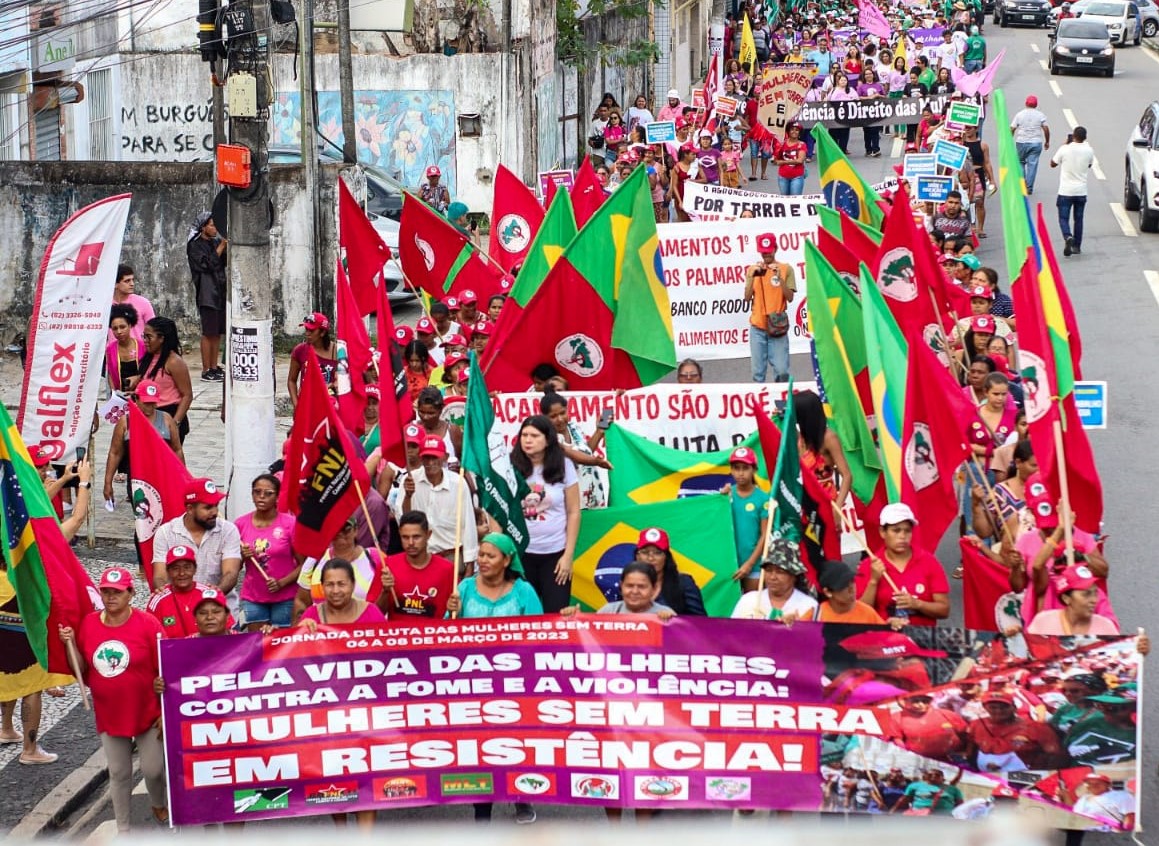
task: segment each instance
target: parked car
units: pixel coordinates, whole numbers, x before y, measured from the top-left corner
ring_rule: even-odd
[[[1112,40],[1121,45],[1133,44],[1140,45],[1142,37],[1142,29],[1138,26],[1139,8],[1133,0],[1092,0],[1082,11],[1079,17],[1084,20],[1100,21],[1106,24]]]
[[[993,22],[1003,27],[1014,25],[1042,27],[1048,26],[1051,6],[1048,0],[998,0],[995,7]]]
[[[1159,32],[1159,8],[1153,0],[1134,0],[1140,11],[1143,23],[1142,32],[1143,37],[1155,37]],[[1070,5],[1071,14],[1079,17],[1089,5],[1097,0],[1077,0]],[[1057,24],[1060,8],[1056,7],[1050,12],[1052,24]]]
[[[1100,73],[1108,77],[1114,76],[1115,52],[1107,26],[1100,21],[1083,18],[1066,18],[1059,22],[1057,29],[1049,35],[1050,50],[1048,60],[1048,66],[1052,75],[1059,75],[1063,70],[1088,71]]]
[[[1124,205],[1127,210],[1139,212],[1138,223],[1140,231],[1149,232],[1159,231],[1159,101],[1153,101],[1146,109],[1129,136],[1125,154]]]

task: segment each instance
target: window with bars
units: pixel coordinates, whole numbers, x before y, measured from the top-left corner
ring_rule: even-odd
[[[89,159],[94,160],[108,161],[114,159],[113,130],[112,70],[108,68],[90,72],[87,76],[87,91],[89,103]]]

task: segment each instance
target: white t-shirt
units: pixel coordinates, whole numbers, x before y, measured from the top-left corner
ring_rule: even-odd
[[[1059,196],[1087,196],[1090,170],[1094,160],[1093,148],[1085,141],[1065,144],[1057,150],[1052,160],[1060,167]]]
[[[532,492],[523,500],[523,509],[529,532],[528,552],[534,554],[546,554],[560,551],[565,548],[567,523],[565,492],[568,487],[578,486],[578,474],[572,461],[565,458],[564,482],[545,485],[541,467],[536,467],[526,481]]]
[[[1110,790],[1100,795],[1086,794],[1078,798],[1073,807],[1075,813],[1114,821],[1121,826],[1127,814],[1136,813],[1136,802],[1129,792],[1122,790]]]
[[[1047,119],[1044,113],[1035,108],[1028,107],[1019,111],[1012,120],[1013,138],[1016,143],[1045,143],[1045,135],[1043,129],[1047,124]]]
[[[939,66],[949,68],[957,66],[957,58],[959,54],[958,46],[952,41],[938,45],[935,51]]]
[[[734,619],[768,619],[773,609],[767,590],[747,592],[741,597],[730,616]],[[799,617],[810,617],[819,604],[807,594],[795,589],[780,611],[782,615],[793,614]]]

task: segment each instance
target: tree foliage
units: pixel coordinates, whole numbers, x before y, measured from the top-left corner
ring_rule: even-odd
[[[561,61],[576,67],[587,67],[599,61],[607,62],[611,60],[620,65],[637,66],[656,62],[659,57],[658,45],[650,39],[636,38],[625,44],[599,42],[590,46],[585,36],[584,21],[614,14],[624,20],[637,20],[648,17],[652,3],[659,4],[662,0],[589,0],[585,4],[578,0],[557,0],[557,55]]]

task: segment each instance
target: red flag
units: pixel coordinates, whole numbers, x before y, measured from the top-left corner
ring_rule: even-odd
[[[928,235],[917,230],[904,185],[900,183],[893,203],[884,225],[882,242],[870,267],[874,269],[877,285],[899,326],[906,335],[939,344],[941,319],[931,285],[931,274],[941,275],[942,271],[932,261]],[[948,356],[943,352],[948,365]],[[926,248],[923,252],[923,240]]]
[[[1029,249],[1020,277],[1012,286],[1020,345],[1019,358],[1030,437],[1043,479],[1055,503],[1061,499],[1061,474],[1067,472],[1070,508],[1074,513],[1076,526],[1093,534],[1100,532],[1103,510],[1101,483],[1088,439],[1081,423],[1072,393],[1060,401],[1057,397],[1055,358],[1043,311],[1033,250]],[[1057,454],[1055,430],[1061,430],[1063,455]]]
[[[926,549],[936,549],[946,529],[959,513],[952,480],[956,470],[972,453],[965,439],[962,422],[973,414],[969,401],[932,349],[911,331],[909,338],[909,357],[902,439],[904,468],[900,494],[902,500],[912,508],[918,519],[915,543]]]
[[[134,402],[128,404],[129,440],[132,446],[130,460],[130,485],[139,558],[145,568],[145,579],[152,587],[161,587],[153,584],[153,537],[161,524],[185,514],[185,489],[193,477],[165,440],[160,436]]]
[[[1009,583],[1009,570],[1001,564],[992,560],[966,538],[960,538],[959,545],[963,569],[963,610],[965,626],[970,629],[985,631],[999,631],[997,617],[999,612],[1015,622],[1020,621],[1020,611],[1013,597],[1008,595],[1012,593]]]
[[[856,256],[846,247],[844,243],[823,227],[819,226],[817,230],[817,243],[818,249],[842,278],[849,284],[854,291],[859,291],[860,279],[859,261]]]
[[[840,212],[842,239],[847,249],[856,257],[859,262],[865,263],[867,267],[873,267],[877,256],[879,246],[859,227],[857,223],[844,212]]]
[[[494,334],[480,361],[489,389],[508,392],[524,392],[530,383],[532,370],[538,363],[557,364],[566,375],[572,390],[608,390],[639,387],[641,382],[628,354],[611,344],[614,315],[589,282],[564,257],[558,260],[525,308],[517,312],[503,309]]]
[[[366,402],[365,373],[372,363],[371,347],[365,324],[341,263],[336,266],[337,309],[336,332],[339,363],[335,383],[340,415],[346,428],[360,435],[365,431],[364,412]]]
[[[1082,380],[1081,367],[1082,344],[1074,308],[1063,280],[1063,276],[1057,260],[1046,224],[1042,207],[1040,203],[1037,207],[1037,225],[1038,243],[1043,257],[1050,269],[1059,299],[1069,341],[1075,380]]]
[[[402,430],[414,417],[414,406],[407,397],[407,385],[401,349],[395,339],[393,316],[384,287],[379,287],[377,315],[378,347],[379,351],[378,369],[380,396],[379,417],[380,447],[383,457],[399,466],[406,466],[405,443]]]
[[[282,510],[297,515],[292,541],[294,551],[306,557],[320,557],[344,522],[354,513],[370,484],[363,462],[348,459],[356,454],[332,404],[315,353],[310,349],[303,374],[301,394],[295,410],[279,505]]]
[[[437,299],[459,294],[463,289],[472,289],[483,302],[501,289],[502,271],[484,259],[467,235],[458,229],[419,199],[409,193],[405,194],[399,236],[399,256],[403,272],[410,282]]]
[[[577,228],[582,228],[600,207],[607,197],[591,163],[590,157],[585,156],[583,161],[577,172],[576,177],[570,192]]]
[[[344,249],[351,287],[361,315],[366,315],[375,310],[376,278],[380,278],[385,263],[392,257],[392,253],[349,190],[343,178],[338,178],[339,209],[339,245]]]
[[[814,473],[802,466],[801,475],[804,491],[816,506],[815,510],[806,510],[804,516],[804,535],[815,541],[821,548],[826,560],[841,561],[841,545],[838,521],[833,508],[834,498],[821,484]],[[766,468],[776,468],[781,440],[781,432],[765,414],[756,414],[757,429]],[[802,542],[802,561],[809,561]],[[812,574],[814,582],[817,574]]]
[[[514,174],[501,163],[497,169],[495,181],[494,200],[488,252],[492,259],[506,271],[523,262],[533,239],[543,220],[545,212],[532,191]]]

